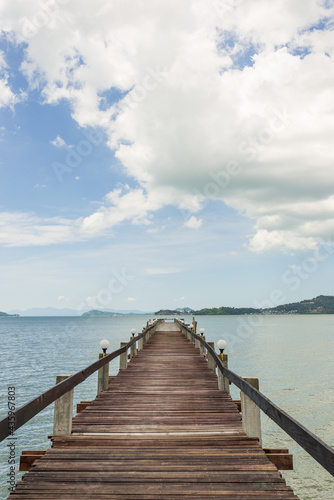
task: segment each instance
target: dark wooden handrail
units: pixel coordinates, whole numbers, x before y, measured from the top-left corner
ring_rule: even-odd
[[[334,476],[334,449],[332,448],[306,428],[296,420],[281,409],[259,391],[253,387],[239,376],[224,366],[219,356],[205,340],[201,336],[196,334],[184,324],[176,319],[175,321],[184,329],[196,339],[199,340],[214,359],[220,372],[235,385],[245,394],[270,418],[278,425],[295,441],[310,455],[332,475]]]
[[[127,345],[109,354],[88,366],[84,369],[69,377],[19,408],[15,412],[15,418],[12,419],[15,421],[15,431],[35,416],[52,403],[85,380],[103,366],[119,356],[129,349],[132,345],[138,341],[160,322],[162,320],[157,320],[157,321],[140,334],[129,341]],[[12,434],[12,430],[9,427],[9,419],[8,416],[0,421],[0,442]]]

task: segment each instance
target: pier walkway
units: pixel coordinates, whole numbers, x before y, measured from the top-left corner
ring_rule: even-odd
[[[206,360],[181,332],[178,323],[161,323],[145,345],[129,363],[127,368],[114,377],[107,390],[102,393],[73,419],[72,434],[52,437],[53,446],[32,467],[9,498],[26,500],[119,499],[168,500],[187,499],[262,500],[293,499],[297,498],[282,478],[275,465],[270,462],[257,439],[248,438],[242,429],[241,415],[228,392],[218,390],[217,377],[207,366]]]

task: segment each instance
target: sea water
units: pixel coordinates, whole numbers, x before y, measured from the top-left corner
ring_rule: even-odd
[[[229,367],[240,376],[254,376],[259,378],[261,391],[276,404],[296,419],[328,444],[334,447],[334,372],[333,368],[334,348],[334,315],[294,315],[274,316],[197,316],[198,328],[204,327],[207,341],[217,341],[222,338],[227,341],[226,352],[229,356]],[[100,351],[99,341],[106,337],[110,341],[109,353],[119,348],[120,342],[129,340],[132,327],[139,331],[150,316],[103,317],[102,318],[68,317],[38,317],[0,318],[1,373],[0,386],[0,419],[8,415],[8,387],[15,387],[15,404],[17,408],[53,386],[57,375],[76,373],[96,360]],[[325,500],[334,499],[334,479],[273,422],[262,413],[263,446],[267,448],[288,448],[294,457],[294,471],[282,471],[283,476],[301,500]],[[42,450],[51,447],[47,436],[52,434],[53,420],[53,404],[15,432],[15,457],[16,481],[23,475],[17,472],[21,450]],[[7,481],[10,468],[8,438],[1,443],[0,483],[0,499],[6,499],[9,493]],[[74,389],[74,407],[82,400],[91,400],[96,396],[97,373]],[[110,363],[110,375],[117,374],[119,359]],[[232,387],[231,394],[237,400],[240,396],[237,389]],[[185,320],[190,322],[192,318],[186,315]]]

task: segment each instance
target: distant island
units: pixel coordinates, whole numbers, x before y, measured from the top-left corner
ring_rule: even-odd
[[[315,298],[304,300],[300,302],[286,304],[271,308],[262,309],[242,307],[242,308],[227,307],[223,306],[216,308],[207,308],[196,310],[190,308],[170,310],[168,309],[161,309],[153,314],[157,316],[162,315],[182,315],[186,314],[199,315],[251,315],[256,314],[269,315],[300,314],[334,314],[334,296],[327,296],[321,295]]]
[[[123,316],[123,314],[107,311],[95,310],[91,310],[86,312],[81,315],[83,317],[108,317]]]
[[[129,316],[144,315],[148,315],[152,313],[138,312],[127,312],[107,311],[95,310],[91,310],[86,312],[81,315],[83,317],[118,317]]]
[[[166,309],[162,309],[154,313],[155,316],[164,315],[178,315],[195,314],[195,311],[192,309],[187,307],[185,308],[178,308],[174,310]]]
[[[17,314],[10,314],[2,312],[0,312],[0,317],[19,317],[19,315]]]

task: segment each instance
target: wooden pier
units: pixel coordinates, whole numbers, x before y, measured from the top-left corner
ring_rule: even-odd
[[[36,461],[9,498],[27,500],[114,499],[173,500],[177,499],[272,500],[297,498],[259,444],[258,439],[247,437],[242,428],[241,415],[228,392],[218,389],[217,376],[208,367],[207,361],[181,331],[178,323],[160,323],[155,332],[138,353],[118,375],[113,378],[107,390],[103,391],[74,418],[71,435],[52,436],[52,447]]]

